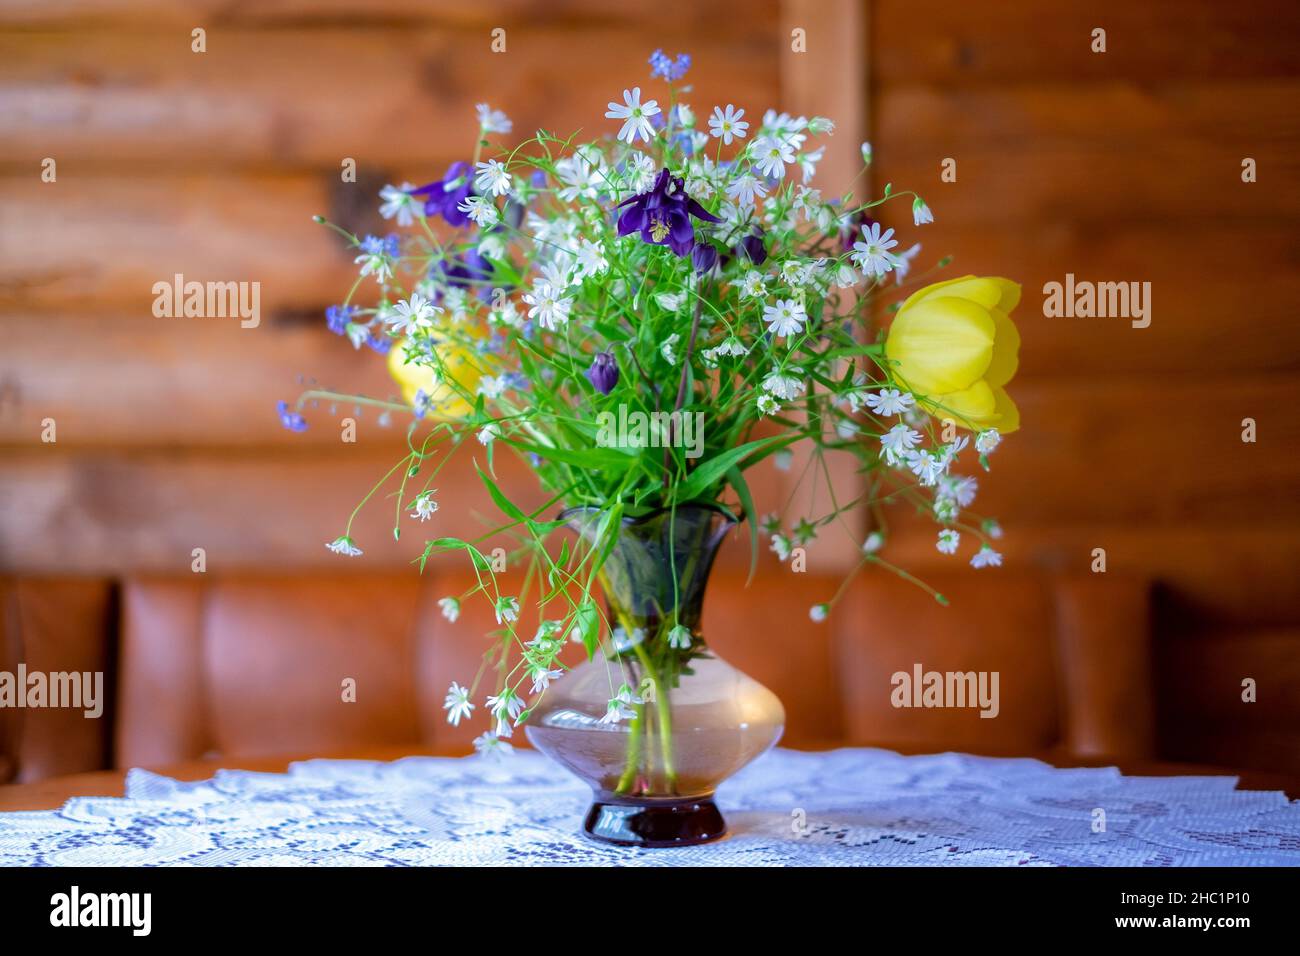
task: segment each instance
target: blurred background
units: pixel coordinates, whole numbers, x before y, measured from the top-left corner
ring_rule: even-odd
[[[281,429],[274,405],[314,386],[389,397],[381,360],[329,334],[322,315],[352,284],[351,257],[312,214],[378,233],[377,192],[385,183],[428,182],[471,151],[479,101],[508,112],[521,139],[535,130],[609,132],[604,105],[627,86],[651,87],[646,59],[655,48],[692,54],[689,100],[703,116],[717,103],[834,117],[838,125],[816,184],[833,195],[857,174],[861,141],[873,143],[870,189],[915,188],[933,208],[937,222],[918,231],[898,205],[902,247],[921,241],[920,267],[953,255],[945,276],[999,273],[1023,282],[1021,371],[1011,386],[1024,420],[982,477],[978,510],[1001,519],[1004,568],[979,572],[934,551],[932,524],[895,514],[885,555],[948,594],[952,608],[879,571],[861,576],[831,622],[812,624],[808,606],[828,598],[856,558],[856,540],[817,542],[801,575],[766,556],[747,590],[745,531],[736,534],[707,607],[709,642],[784,698],[791,746],[878,744],[906,749],[1173,760],[1300,773],[1300,252],[1300,62],[1296,3],[1192,1],[954,4],[923,0],[692,2],[326,0],[7,0],[0,9],[0,669],[104,670],[111,698],[100,721],[69,712],[0,710],[0,779],[27,780],[92,769],[220,756],[330,752],[377,743],[462,753],[479,727],[447,728],[438,709],[448,681],[474,676],[490,617],[473,604],[454,626],[430,612],[432,600],[464,589],[464,566],[411,567],[424,535],[393,542],[389,500],[363,513],[354,533],[366,556],[350,563],[325,550],[371,484],[399,458],[403,433],[347,406],[311,408],[303,435]],[[1000,671],[1001,714],[893,709],[889,674],[923,668]],[[1126,319],[1044,317],[1041,287],[1070,273],[1081,280],[1151,282],[1152,325],[1135,330]],[[181,273],[189,280],[261,282],[261,325],[216,318],[155,318],[152,285]],[[439,482],[438,534],[473,534],[491,509],[466,457]],[[760,512],[789,495],[791,476],[766,467],[758,482]],[[518,499],[537,499],[528,469],[499,459],[501,482]],[[340,680],[357,680],[358,702],[340,705]],[[341,418],[357,418],[357,442],[341,442]],[[1243,159],[1255,160],[1257,182],[1242,182]],[[1257,441],[1242,442],[1244,418],[1256,421]],[[196,27],[206,30],[206,52],[190,49]],[[943,160],[955,160],[956,181],[940,181]],[[356,160],[356,183],[339,175],[346,158]]]

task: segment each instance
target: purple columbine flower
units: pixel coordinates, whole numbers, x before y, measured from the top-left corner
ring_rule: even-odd
[[[287,402],[282,400],[277,403],[277,411],[283,427],[291,431],[300,432],[307,430],[308,424],[302,415],[296,411],[290,409]]]
[[[472,185],[472,170],[467,162],[457,161],[451,164],[442,179],[424,185],[410,190],[411,195],[426,199],[424,211],[427,218],[440,215],[453,227],[463,227],[469,220],[468,214],[459,209],[458,205],[474,192]]]
[[[715,223],[722,221],[685,193],[683,178],[671,178],[668,169],[664,168],[660,172],[652,189],[620,203],[617,208],[628,207],[618,219],[618,235],[623,236],[639,230],[643,241],[653,244],[667,245],[678,257],[691,253],[695,243],[692,217]]]
[[[767,258],[767,252],[765,247],[763,230],[756,226],[754,232],[740,240],[736,248],[737,257],[745,260],[756,266],[761,266]]]
[[[696,272],[702,275],[713,270],[719,259],[718,252],[715,246],[709,242],[701,242],[696,244],[691,254],[693,266]]]
[[[607,351],[595,354],[592,364],[585,374],[595,389],[604,395],[609,395],[619,382],[620,372],[614,353]]]

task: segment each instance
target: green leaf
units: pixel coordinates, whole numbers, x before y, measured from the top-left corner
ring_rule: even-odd
[[[575,615],[575,624],[589,660],[593,659],[599,644],[599,612],[595,603],[587,598],[577,609]]]
[[[781,447],[801,438],[801,433],[760,439],[726,451],[697,467],[677,488],[676,499],[680,502],[688,501],[700,496],[725,475],[728,471],[750,455],[765,449],[764,454],[758,456],[752,464]]]
[[[726,475],[729,482],[736,491],[741,503],[744,514],[748,522],[748,530],[751,549],[750,567],[747,579],[746,586],[750,584],[756,571],[758,558],[758,522],[757,515],[750,490],[747,483],[739,469],[733,467],[727,471]]]
[[[518,521],[526,521],[527,517],[523,511],[506,497],[493,480],[475,463],[475,468],[482,482],[485,486],[497,507],[509,517]]]

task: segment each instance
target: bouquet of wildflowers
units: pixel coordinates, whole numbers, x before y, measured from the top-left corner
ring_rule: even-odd
[[[479,749],[499,749],[565,669],[558,659],[567,637],[582,642],[590,656],[619,631],[591,597],[622,522],[631,516],[707,502],[748,523],[756,558],[760,533],[781,560],[857,508],[873,517],[860,560],[915,579],[886,560],[884,504],[901,499],[930,514],[938,525],[936,548],[949,555],[969,547],[974,566],[998,565],[996,522],[968,516],[977,480],[956,470],[970,459],[983,465],[1019,416],[1004,388],[1017,368],[1018,333],[1009,317],[1020,287],[1007,279],[966,276],[918,288],[910,276],[919,245],[906,248],[877,218],[881,207],[909,203],[913,229],[933,220],[921,197],[886,186],[879,197],[825,196],[813,183],[833,121],[684,101],[687,60],[655,54],[650,65],[667,87],[652,97],[636,86],[608,105],[608,135],[561,138],[544,131],[511,146],[512,123],[502,112],[480,104],[474,154],[431,183],[385,187],[380,212],[399,230],[387,236],[357,236],[331,224],[354,250],[359,273],[347,300],[327,312],[330,330],[384,355],[404,400],[348,399],[411,415],[406,453],[365,499],[388,487],[397,497],[399,520],[436,521],[438,474],[457,451],[470,448],[487,495],[502,515],[501,525],[472,540],[434,536],[418,561],[455,551],[472,563],[478,586],[440,602],[453,621],[470,595],[485,594],[501,628],[478,679],[450,687],[446,707],[453,724],[470,714],[482,695],[493,722]],[[839,501],[832,488],[824,514],[758,514],[745,475],[766,459],[788,469],[796,445],[806,450],[805,480],[829,481],[828,457],[848,455],[863,478],[855,498]],[[524,509],[494,481],[494,457],[503,452],[525,456],[548,498],[541,507]],[[638,637],[668,681],[690,662],[693,638],[666,613],[659,632]],[[504,531],[514,536],[527,571],[525,593],[503,593],[482,542]],[[555,512],[579,507],[596,516],[589,533],[572,548]],[[636,687],[612,687],[609,720],[635,718]],[[515,633],[522,600],[539,608],[543,623],[535,636]],[[330,393],[310,392],[280,414],[290,428],[304,428],[303,404]],[[377,284],[378,304],[359,308],[352,297],[369,282]],[[361,555],[349,523],[331,550]],[[813,620],[823,620],[838,595],[811,609]]]

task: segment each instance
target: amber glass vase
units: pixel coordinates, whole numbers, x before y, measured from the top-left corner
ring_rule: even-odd
[[[689,845],[720,839],[727,827],[712,798],[718,784],[774,745],[784,729],[784,709],[770,690],[711,653],[700,628],[704,596],[717,549],[734,524],[721,508],[691,505],[626,519],[599,575],[614,633],[595,656],[550,686],[528,720],[527,733],[533,745],[590,784],[596,796],[583,825],[588,836],[612,843],[653,847]],[[603,512],[587,508],[570,510],[561,515],[588,545],[594,545]]]

